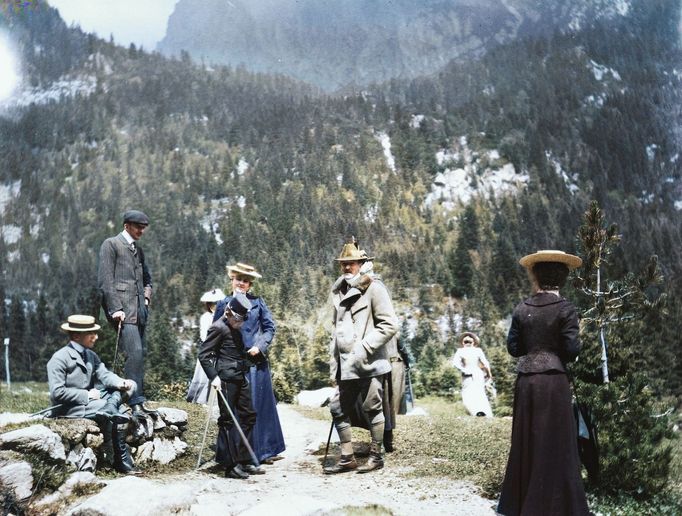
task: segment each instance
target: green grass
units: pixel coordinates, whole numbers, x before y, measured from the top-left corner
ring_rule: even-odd
[[[13,383],[10,390],[5,383],[0,384],[0,412],[27,413],[33,413],[48,407],[49,405],[49,394],[47,384],[38,382],[26,382],[24,383]]]

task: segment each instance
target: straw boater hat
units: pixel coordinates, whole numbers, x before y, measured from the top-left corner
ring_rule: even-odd
[[[248,276],[254,279],[258,279],[262,277],[253,266],[239,262],[234,265],[230,265],[226,266],[227,271],[230,278],[232,278],[238,275]]]
[[[95,323],[95,318],[87,315],[72,315],[68,317],[67,322],[61,325],[61,329],[66,332],[93,332],[98,330],[102,327]]]
[[[536,263],[545,262],[563,263],[570,269],[574,269],[582,265],[582,259],[576,256],[557,250],[540,250],[535,253],[525,256],[518,261],[524,268],[531,269]]]
[[[222,290],[218,288],[219,289],[213,289],[204,293],[201,297],[200,302],[205,303],[216,303],[220,301],[226,297]]]
[[[475,334],[471,332],[465,332],[460,335],[459,339],[459,343],[462,344],[463,340],[467,337],[471,337],[474,341],[475,346],[479,346],[480,342],[480,341],[479,337]]]

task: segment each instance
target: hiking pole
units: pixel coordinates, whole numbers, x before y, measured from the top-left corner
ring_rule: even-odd
[[[208,415],[199,452],[196,468],[194,469],[198,469],[201,463],[201,459],[207,435],[209,425],[212,415],[213,411],[213,407],[216,397],[211,390],[209,393],[208,411]]]
[[[116,342],[115,347],[115,351],[114,358],[112,366],[111,371],[115,372],[115,368],[117,359],[118,350],[121,332],[122,322],[119,318],[119,320]]]
[[[259,463],[253,450],[235,416],[226,399],[221,390],[214,386],[218,394],[222,400],[239,433],[253,461],[253,465],[257,467]]]
[[[334,422],[332,418],[328,437],[326,445],[325,453],[322,465],[323,469],[325,468],[331,439],[332,434],[334,426]]]

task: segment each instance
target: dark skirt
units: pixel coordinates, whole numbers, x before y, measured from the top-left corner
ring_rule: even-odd
[[[509,516],[590,515],[580,473],[580,461],[577,448],[577,435],[571,401],[572,397],[568,380],[565,374],[552,371],[547,373],[529,374],[519,374],[516,381],[514,401],[511,447],[498,507],[498,513]]]
[[[270,372],[267,360],[251,367],[249,377],[251,384],[253,406],[257,415],[252,437],[253,449],[259,461],[278,455],[285,450],[285,444],[280,422],[277,411],[276,400],[273,391]]]

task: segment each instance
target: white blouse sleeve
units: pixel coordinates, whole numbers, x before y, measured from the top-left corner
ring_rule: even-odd
[[[452,365],[463,373],[466,373],[465,368],[465,362],[462,355],[461,350],[463,348],[458,348],[452,360]]]
[[[205,312],[200,318],[199,325],[200,339],[202,342],[206,339],[208,331],[212,323],[213,314],[209,312]]]
[[[478,348],[478,358],[482,364],[483,364],[486,369],[490,369],[490,365],[482,349]]]

